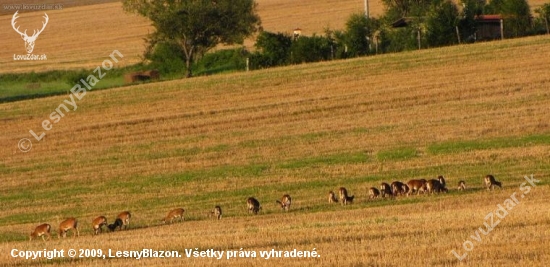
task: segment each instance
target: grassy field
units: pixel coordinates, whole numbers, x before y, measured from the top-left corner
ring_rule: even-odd
[[[52,264],[59,265],[168,266],[177,265],[214,266],[264,266],[278,264],[293,266],[543,266],[549,259],[550,227],[548,171],[550,167],[549,80],[550,40],[548,36],[537,37],[289,67],[150,84],[87,93],[49,132],[41,129],[42,122],[70,95],[1,104],[0,168],[2,212],[0,216],[0,265],[12,266]],[[147,249],[179,251],[183,259],[63,259],[30,261],[9,256],[13,248],[21,250],[68,249],[136,250]],[[383,182],[434,177],[445,174],[451,192],[443,195],[399,197],[394,200],[367,201],[367,189]],[[38,224],[48,222],[55,228],[61,220],[72,215],[81,221],[81,238],[28,243],[28,233]],[[92,237],[91,219],[104,214],[111,223],[118,212],[130,210],[133,215],[130,230]],[[486,216],[515,193],[520,201],[489,234],[473,240],[488,221]],[[185,249],[255,251],[258,258],[214,259],[185,257]],[[316,250],[320,258],[263,260],[259,256],[259,250]],[[356,198],[353,206],[328,205],[327,192],[344,185]],[[186,222],[163,226],[159,221],[176,206],[186,208]],[[490,192],[482,188],[482,177],[489,172],[504,184],[504,189]],[[246,214],[245,200],[254,195],[263,205],[258,216]],[[274,201],[287,192],[294,200],[290,213],[282,213]],[[542,181],[528,193],[520,189],[525,174]],[[214,221],[206,215],[217,204],[225,210],[222,221]],[[32,139],[32,150],[23,154],[16,145],[21,138]],[[475,246],[461,262],[450,251],[464,254],[466,240]],[[458,180],[465,180],[469,189],[463,193],[455,190]],[[29,130],[47,135],[39,142],[29,134]],[[108,53],[93,63],[99,65]]]

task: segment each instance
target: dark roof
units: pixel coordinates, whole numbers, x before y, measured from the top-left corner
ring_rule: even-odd
[[[415,21],[420,22],[424,21],[426,17],[422,16],[416,16],[412,17],[403,17],[399,19],[392,23],[392,27],[395,28],[406,27],[410,25],[411,23]]]
[[[498,14],[493,14],[495,15],[480,15],[475,17],[475,20],[479,22],[500,22],[501,18],[502,19],[504,18],[502,16]]]
[[[412,20],[412,18],[408,17],[405,17],[401,18],[392,23],[392,27],[394,28],[407,27],[408,25]]]

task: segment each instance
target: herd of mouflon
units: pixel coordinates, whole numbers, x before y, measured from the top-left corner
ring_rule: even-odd
[[[400,196],[425,193],[430,194],[444,192],[448,192],[445,179],[441,174],[437,179],[414,179],[404,183],[396,181],[390,184],[384,182],[380,184],[380,188],[370,187],[368,191],[369,199]],[[92,227],[95,235],[101,234],[105,225],[112,232],[118,228],[119,230],[128,229],[130,223],[131,215],[130,211],[124,211],[118,215],[113,224],[108,224],[106,216],[99,216],[92,221]],[[72,229],[73,237],[79,236],[78,223],[77,218],[68,218],[60,223],[58,231],[58,238],[65,237],[68,231]],[[338,196],[332,191],[329,192],[328,203],[335,203],[339,202],[343,205],[352,204],[355,197],[354,195],[349,195],[346,188],[340,187],[338,191]],[[44,241],[51,238],[51,224],[44,223],[36,227],[34,231],[30,233],[30,240],[41,236]],[[182,222],[184,218],[185,209],[181,208],[177,208],[170,211],[162,220],[163,223],[172,223],[176,220]],[[249,213],[257,214],[261,209],[260,202],[254,197],[247,198],[247,207]],[[494,175],[485,175],[484,182],[488,190],[492,190],[496,186],[502,189],[502,183],[495,180]],[[285,211],[289,211],[292,200],[290,194],[284,194],[280,200],[275,201]],[[214,210],[208,213],[213,216],[219,221],[222,216],[222,210],[220,206],[215,206]],[[465,181],[459,181],[457,190],[465,190],[466,186]]]

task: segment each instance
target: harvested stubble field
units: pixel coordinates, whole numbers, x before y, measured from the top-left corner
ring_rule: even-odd
[[[0,73],[17,72],[43,71],[63,69],[96,68],[95,64],[114,49],[122,50],[126,56],[125,65],[135,64],[140,61],[145,47],[143,39],[152,30],[148,21],[142,17],[124,12],[120,2],[80,6],[74,3],[66,4],[64,10],[46,10],[50,20],[45,31],[37,38],[34,54],[47,54],[48,61],[17,61],[13,59],[13,54],[25,54],[24,42],[12,28],[11,21],[14,11],[0,13],[0,36],[2,36],[2,48],[0,52]],[[301,28],[304,35],[323,34],[325,28],[336,29],[343,29],[346,20],[352,13],[363,12],[363,2],[352,0],[306,0],[297,2],[292,0],[258,0],[258,13],[261,18],[263,28],[268,31],[291,33],[297,27]],[[41,29],[44,12],[22,12],[17,22],[21,29],[28,28],[30,33],[34,29]],[[383,13],[383,6],[380,1],[372,1],[370,5],[371,14],[377,16]],[[255,40],[250,39],[245,41],[245,46],[252,49]],[[37,1],[31,0],[26,4],[33,4]],[[80,4],[88,4],[87,0]]]
[[[0,52],[0,73],[27,72],[39,72],[64,69],[96,68],[96,62],[101,60],[114,49],[122,50],[125,56],[124,66],[139,63],[145,47],[143,39],[152,30],[148,21],[136,15],[125,13],[120,2],[109,0],[100,0],[108,3],[91,5],[94,1],[76,1],[60,0],[55,3],[64,5],[63,10],[51,10],[32,12],[21,11],[17,24],[22,29],[28,29],[29,33],[42,27],[44,11],[50,18],[47,26],[37,39],[34,54],[47,56],[47,61],[26,61],[14,60],[14,54],[26,54],[23,41],[10,25],[14,10],[3,9],[0,13],[0,36],[2,36],[2,48]],[[344,29],[347,18],[353,13],[363,12],[364,8],[363,1],[351,0],[257,0],[258,6],[257,10],[262,22],[262,26],[266,31],[290,33],[296,28],[301,28],[304,35],[324,34],[325,29],[338,30]],[[380,17],[384,12],[384,6],[380,0],[368,2],[371,16]],[[533,10],[548,0],[534,0],[528,2]],[[254,39],[252,38],[243,43],[247,48],[253,49]],[[3,1],[2,5],[21,4],[19,0]],[[24,4],[44,4],[42,0],[28,0]]]
[[[39,143],[30,136],[29,129],[41,134],[41,124],[69,95],[9,103],[0,105],[1,127],[0,200],[2,207],[0,218],[0,265],[14,266],[49,263],[65,266],[151,266],[193,265],[198,266],[264,266],[276,264],[301,266],[542,266],[549,260],[550,230],[548,171],[550,167],[550,105],[548,65],[550,57],[550,38],[546,36],[321,63],[141,85],[87,93],[77,104],[77,110],[68,112]],[[146,248],[158,250],[178,250],[184,257],[179,259],[64,259],[31,261],[9,256],[13,248],[21,250],[66,249],[138,250]],[[394,200],[367,200],[367,189],[383,182],[435,177],[439,174],[446,175],[449,194],[398,197]],[[184,249],[223,250],[316,250],[321,258],[297,259],[223,259],[185,258]],[[55,228],[62,219],[71,216],[80,219],[81,237],[73,239],[28,242],[28,233],[40,223],[49,222]],[[486,217],[515,192],[519,197],[525,174],[541,180],[488,235],[481,234],[481,242],[471,239],[477,229],[491,223]],[[110,222],[122,210],[130,210],[133,215],[130,230],[92,237],[91,219],[104,214]],[[327,192],[344,185],[356,198],[354,205],[327,204]],[[186,222],[165,226],[159,222],[168,211],[177,207],[186,208]],[[482,177],[489,172],[502,182],[505,188],[489,192],[482,188]],[[251,195],[259,199],[263,208],[257,216],[247,214],[245,202]],[[286,193],[294,197],[291,212],[283,213],[274,201]],[[34,140],[31,152],[20,153],[16,143],[25,136]],[[223,220],[215,221],[206,215],[217,204],[225,210]],[[465,241],[473,242],[473,248],[462,262],[451,253],[453,249],[461,255],[467,252],[462,246]],[[465,180],[469,190],[459,193],[455,188],[458,180]]]
[[[23,41],[11,27],[11,21],[14,11],[3,8],[0,14],[0,36],[2,36],[2,48],[0,52],[0,73],[25,72],[33,71],[37,72],[64,69],[96,68],[95,63],[115,48],[125,52],[126,58],[124,65],[130,65],[140,62],[145,46],[143,39],[152,30],[148,21],[144,18],[123,12],[121,3],[113,0],[100,0],[109,3],[91,5],[94,1],[76,1],[60,0],[55,3],[64,6],[63,10],[47,10],[50,20],[47,27],[37,39],[34,54],[46,54],[48,60],[31,62],[13,60],[13,54],[25,54]],[[266,31],[290,33],[296,28],[301,28],[304,35],[323,34],[325,29],[338,30],[344,29],[347,18],[353,13],[364,12],[364,2],[355,0],[256,0],[263,27]],[[23,29],[40,29],[43,21],[43,11],[36,12],[21,12],[18,24]],[[384,7],[381,1],[369,1],[370,16],[379,17],[384,14]],[[532,10],[547,2],[547,0],[534,0],[529,2]],[[253,50],[254,38],[245,41],[245,46]],[[44,4],[41,0],[28,0],[24,4]],[[8,0],[2,5],[21,4],[20,1]]]

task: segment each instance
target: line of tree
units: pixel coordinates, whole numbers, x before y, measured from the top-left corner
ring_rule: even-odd
[[[222,69],[245,65],[245,58],[250,58],[250,68],[255,69],[291,64],[356,57],[374,54],[443,46],[475,41],[475,34],[477,26],[476,17],[485,14],[501,14],[504,18],[504,38],[512,38],[538,34],[549,33],[548,26],[550,18],[550,2],[535,10],[538,16],[533,18],[527,0],[492,0],[488,3],[484,0],[460,0],[461,9],[452,0],[382,0],[387,9],[381,18],[367,17],[362,14],[352,14],[348,19],[343,30],[334,30],[326,29],[322,35],[304,36],[292,36],[288,34],[262,31],[254,0],[123,0],[123,7],[126,11],[139,14],[150,19],[155,30],[146,37],[148,45],[144,57],[162,72],[184,72],[186,77],[191,77],[193,67]],[[219,52],[209,57],[205,57],[206,52],[221,44],[242,44],[244,40],[259,31],[255,45],[256,51],[252,53],[242,49]],[[407,23],[406,27],[395,29],[391,25],[400,19],[406,19]],[[228,60],[232,62],[231,66],[220,64],[216,65],[215,60]]]
[[[387,53],[424,48],[445,46],[476,41],[476,32],[478,25],[476,18],[485,14],[500,14],[504,19],[504,38],[513,38],[548,33],[548,23],[550,19],[550,4],[546,4],[535,10],[537,17],[532,16],[528,3],[524,0],[492,0],[488,3],[483,0],[461,0],[461,9],[452,0],[383,0],[386,10],[385,14],[379,18],[368,18],[361,14],[354,14],[350,16],[343,31],[335,31],[325,30],[324,36],[317,36],[292,38],[289,34],[280,33],[260,32],[256,44],[257,53],[252,54],[251,61],[254,68],[264,68],[274,66],[330,59],[339,59],[379,53]],[[392,24],[401,19],[407,20],[407,26],[399,29],[393,28]],[[302,55],[308,53],[307,57]]]

